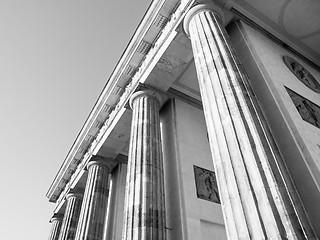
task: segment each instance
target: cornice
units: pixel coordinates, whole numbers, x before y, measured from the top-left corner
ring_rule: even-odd
[[[106,84],[88,117],[78,135],[59,170],[48,191],[46,195],[49,199],[51,201],[54,194],[63,176],[64,176],[76,154],[80,149],[81,144],[85,138],[89,131],[92,126],[93,122],[97,117],[103,106],[103,104],[108,98],[116,87],[117,79],[118,81],[125,68],[124,66],[128,65],[132,56],[145,35],[148,29],[154,20],[155,17],[160,10],[166,0],[162,0],[160,1],[154,1],[150,6],[134,34],[125,50],[117,64],[116,67],[108,80]]]
[[[62,201],[69,190],[75,183],[91,156],[97,152],[105,139],[106,134],[114,121],[123,113],[123,109],[130,96],[135,90],[141,81],[147,77],[156,62],[155,56],[161,52],[161,49],[166,48],[175,35],[172,34],[180,23],[186,12],[193,4],[194,0],[184,1],[178,1],[174,0],[170,1],[160,0],[162,1],[154,1],[149,8],[119,61],[116,67],[95,104],[85,123],[72,146],[50,187],[46,195],[50,202],[58,202]],[[168,21],[163,29],[159,29],[157,35],[152,44],[151,48],[141,61],[132,78],[128,80],[125,87],[120,90],[118,84],[126,69],[144,38],[147,34],[157,16],[164,9],[172,7]],[[90,132],[109,99],[116,95],[117,99],[112,105],[108,105],[110,110],[104,122],[100,125],[98,130],[96,130],[94,135],[89,135]],[[78,161],[74,162],[75,157],[79,152],[83,143],[87,139],[91,139],[81,157]],[[64,178],[63,178],[70,169],[71,164],[77,164],[67,182]]]

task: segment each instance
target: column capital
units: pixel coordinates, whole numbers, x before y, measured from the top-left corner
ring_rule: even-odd
[[[163,171],[163,164],[160,132],[160,124],[159,109],[166,99],[166,96],[159,91],[151,89],[141,89],[132,95],[130,101],[130,106],[133,110],[130,137],[130,141],[128,159],[128,166],[126,186],[126,194],[124,206],[124,222],[122,239],[128,240],[149,239],[166,240],[165,217],[165,205]],[[136,199],[135,196],[141,196]]]
[[[164,101],[163,97],[157,92],[152,90],[147,89],[149,90],[143,90],[135,92],[131,97],[129,103],[131,109],[133,109],[133,102],[137,99],[144,96],[149,96],[156,99],[158,102],[160,107],[163,103]]]
[[[61,214],[54,214],[49,221],[51,223],[55,221],[62,221],[63,219],[63,215]]]
[[[243,69],[238,58],[229,38],[226,30],[216,15],[217,9],[209,10],[207,6],[199,5],[192,9],[185,20],[186,27],[190,32],[190,39],[195,58],[195,64],[207,127],[210,146],[221,196],[222,209],[224,216],[228,239],[317,239],[310,223],[299,202],[299,198],[284,165],[283,159],[277,153],[279,149],[268,143],[273,141],[272,136],[269,132],[268,126],[264,124],[264,117],[259,109],[259,105],[252,93],[249,80]],[[291,204],[294,199],[296,208]]]
[[[69,200],[71,198],[75,198],[82,199],[83,197],[83,193],[81,193],[71,192],[67,194],[66,199],[67,200]]]
[[[105,219],[107,209],[108,193],[108,189],[109,183],[108,179],[110,171],[118,164],[114,159],[95,155],[90,159],[91,161],[87,164],[88,174],[85,190],[78,221],[77,228],[75,232],[75,236],[74,240],[84,240],[82,239],[91,240],[102,239],[104,228]]]
[[[110,171],[109,172],[117,165],[117,163],[114,159],[101,157],[102,156],[93,156],[87,165],[86,168],[89,170],[90,167],[96,165],[106,168]]]
[[[212,12],[218,17],[223,25],[225,25],[226,19],[225,13],[224,12],[221,7],[215,4],[211,3],[202,3],[204,4],[200,4],[196,5],[189,10],[184,19],[183,26],[185,32],[189,37],[189,24],[192,18],[196,15],[201,12],[206,12],[204,11]]]

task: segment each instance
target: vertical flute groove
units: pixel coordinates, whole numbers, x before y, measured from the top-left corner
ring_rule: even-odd
[[[130,170],[127,176],[126,198],[124,224],[125,228],[121,239],[126,240],[166,240],[165,225],[165,211],[163,187],[163,170],[160,166],[162,165],[161,142],[159,131],[160,127],[159,112],[160,103],[154,92],[148,91],[138,92],[132,98],[131,106],[133,110],[132,124],[131,129],[131,135],[128,160]]]
[[[294,190],[288,189],[292,184],[284,182],[290,180],[286,173],[281,175],[281,171],[286,171],[281,164],[282,160],[275,147],[270,144],[271,141],[263,123],[259,108],[252,96],[248,81],[239,61],[230,43],[228,36],[215,11],[207,5],[198,5],[186,21],[190,35],[200,89],[208,131],[209,139],[220,192],[223,212],[229,239],[317,239],[300,207],[295,208],[288,199],[298,199]]]
[[[89,162],[88,167],[88,177],[87,181],[82,205],[75,240],[102,240],[103,235],[104,225],[106,217],[108,194],[108,176],[111,169],[114,163],[109,162],[106,160],[100,159]]]
[[[58,240],[61,228],[62,222],[62,218],[60,217],[53,217],[50,221],[52,224],[52,226],[50,234],[48,240]]]
[[[75,238],[76,231],[80,213],[82,201],[82,196],[78,194],[69,194],[67,197],[67,205],[64,217],[62,224],[61,231],[59,238],[59,240],[74,240]]]

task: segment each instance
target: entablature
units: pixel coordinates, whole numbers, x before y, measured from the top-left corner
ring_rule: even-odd
[[[58,172],[46,195],[51,202],[61,202],[71,187],[74,180],[79,178],[77,175],[81,173],[84,166],[93,154],[98,152],[106,139],[107,133],[111,131],[114,126],[126,110],[125,106],[130,96],[135,90],[139,84],[145,80],[157,62],[176,34],[175,30],[183,18],[184,14],[192,5],[194,1],[154,1],[151,5],[112,74],[85,123],[67,156]]]
[[[92,156],[104,151],[108,152],[108,144],[112,145],[112,138],[108,139],[119,122],[130,110],[126,109],[126,105],[130,97],[136,90],[139,84],[146,84],[165,92],[170,88],[180,91],[199,101],[199,95],[196,90],[196,86],[192,86],[188,92],[183,86],[189,80],[189,87],[194,76],[193,56],[190,43],[181,29],[181,22],[189,9],[195,4],[204,1],[184,0],[180,1],[176,0],[159,0],[152,3],[108,81],[75,141],[65,159],[46,195],[51,202],[61,202],[70,189],[74,186],[82,175],[85,166]],[[260,26],[264,27],[278,38],[283,39],[286,43],[295,42],[282,36],[266,21],[256,12],[252,11],[250,7],[244,8],[248,1],[218,0],[214,2],[222,6],[227,13],[226,23],[232,19],[243,18],[236,13],[242,13],[251,21],[256,21]],[[299,52],[309,56],[305,49]],[[257,1],[260,5],[263,1]],[[178,79],[183,79],[183,82]]]

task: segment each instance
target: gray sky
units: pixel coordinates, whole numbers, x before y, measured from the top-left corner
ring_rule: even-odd
[[[1,239],[6,240],[42,240],[48,238],[51,226],[48,222],[52,214],[54,204],[48,202],[45,195],[53,179],[101,91],[149,5],[152,0],[125,1],[85,0],[0,0],[0,103],[1,109],[0,128],[1,164],[0,185],[1,189],[0,208],[0,225]]]

